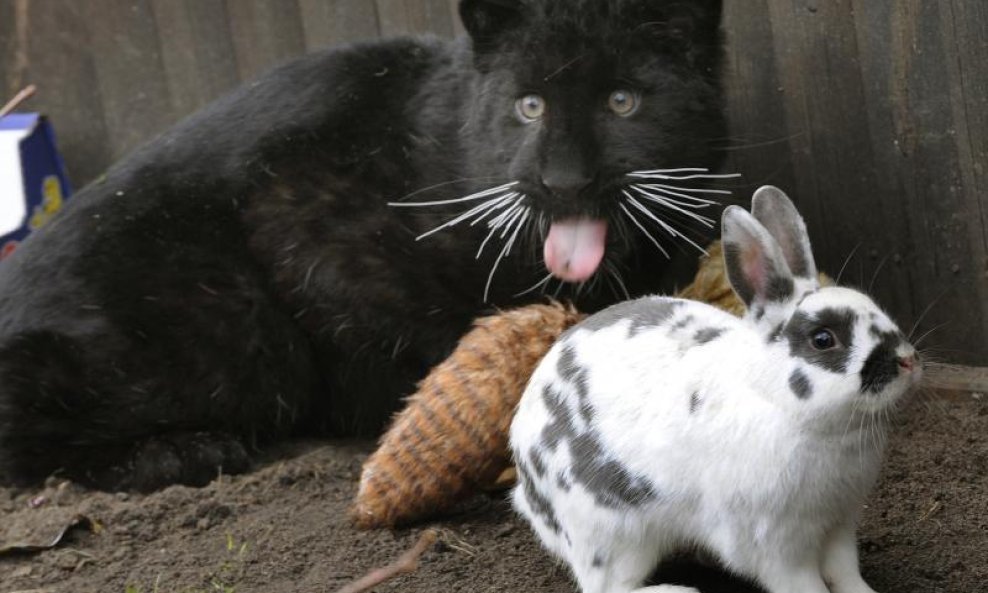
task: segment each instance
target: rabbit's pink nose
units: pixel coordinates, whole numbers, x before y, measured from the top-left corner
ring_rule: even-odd
[[[906,371],[909,372],[913,371],[916,365],[916,357],[913,355],[899,357],[897,360],[898,365]]]

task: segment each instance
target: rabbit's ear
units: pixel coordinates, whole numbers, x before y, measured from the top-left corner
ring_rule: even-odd
[[[763,186],[756,191],[752,199],[752,214],[765,228],[778,244],[793,275],[797,278],[817,281],[817,272],[805,223],[803,219],[790,199],[784,192],[774,186]]]
[[[730,206],[724,210],[722,221],[722,242],[726,271],[732,287],[749,309],[753,302],[781,302],[792,298],[795,290],[793,275],[778,244],[764,227],[748,212],[737,206]]]

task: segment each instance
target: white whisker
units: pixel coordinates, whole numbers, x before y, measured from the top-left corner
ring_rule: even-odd
[[[685,168],[657,169],[635,171],[631,173],[702,173],[709,172],[708,168],[687,167]]]
[[[669,254],[641,223],[639,223],[635,217],[631,213],[624,204],[618,204],[620,209],[623,211],[632,222],[636,226],[644,233],[646,237],[650,239],[655,246],[664,254],[667,259],[671,257]]]
[[[479,199],[502,192],[516,185],[519,182],[511,182],[506,184],[471,194],[467,196],[459,198],[445,200],[421,202],[388,202],[388,205],[394,207],[417,207],[434,206],[465,202]]]
[[[714,220],[708,217],[696,213],[678,206],[674,201],[659,195],[653,194],[641,189],[635,185],[630,187],[636,191],[645,199],[669,209],[680,213],[689,218],[694,220],[708,228],[713,228]]]
[[[552,273],[549,273],[537,283],[531,287],[512,296],[515,297],[520,297],[531,293],[546,285],[550,281],[553,276]]]
[[[660,184],[631,184],[630,187],[637,188],[661,194],[669,200],[685,207],[696,209],[701,209],[706,208],[711,205],[719,204],[718,201],[698,197],[673,191]],[[677,201],[675,198],[681,198]]]
[[[514,192],[487,201],[452,219],[435,228],[416,237],[416,242],[444,229],[454,226],[476,214],[481,213],[482,217],[495,210],[506,201],[510,201],[513,197],[519,195]]]
[[[678,186],[665,184],[652,183],[650,184],[640,184],[644,187],[653,188],[658,189],[658,188],[670,190],[674,190],[693,193],[727,195],[731,195],[733,192],[729,190],[716,189],[696,188]],[[693,199],[697,199],[692,196],[689,196]]]
[[[490,288],[499,263],[509,251],[521,229],[522,225],[520,222],[515,224],[515,228],[511,237],[505,244],[498,256],[496,257],[491,269],[485,288],[484,295],[484,302],[488,302]],[[515,218],[514,220],[523,220]]]
[[[660,219],[651,211],[632,196],[625,192],[625,194],[631,204],[641,211],[658,224],[672,236],[681,238],[701,252],[707,254],[706,250],[683,233],[679,232],[668,223]]]
[[[613,265],[608,262],[605,264],[605,268],[614,279],[624,295],[624,298],[628,299],[632,298],[622,278],[618,269]]]
[[[640,195],[647,198],[652,201],[661,201],[662,204],[670,204],[689,209],[692,211],[701,210],[708,208],[710,204],[698,204],[681,201],[663,194],[658,194],[642,189],[642,186],[634,185],[628,186]]]
[[[503,230],[499,238],[504,239],[509,232],[516,221],[525,214],[528,209],[525,207],[519,204],[517,212],[509,218],[506,221],[502,226]]]
[[[524,195],[521,195],[504,211],[496,217],[487,222],[490,231],[481,244],[475,256],[475,260],[480,258],[487,244],[490,240],[505,224],[510,216],[517,210],[523,208],[520,204],[524,199]]]
[[[510,255],[513,245],[521,230],[525,225],[531,212],[530,208],[524,206],[521,218],[518,222],[514,233],[507,243],[508,249],[507,255]]]
[[[519,197],[510,203],[509,207],[508,207],[497,216],[491,219],[487,224],[489,228],[500,228],[507,220],[510,217],[514,214],[516,210],[520,208],[520,203],[523,198]]]
[[[630,204],[634,206],[640,211],[650,218],[655,222],[670,235],[675,238],[680,236],[680,233],[673,228],[669,223],[659,218],[633,196],[626,192],[624,194]]]
[[[708,180],[731,179],[741,178],[741,174],[715,174],[703,172],[684,175],[670,175],[660,170],[649,170],[647,171],[637,171],[626,174],[627,176],[636,178],[653,179],[680,181],[698,179]],[[701,170],[706,172],[706,169]]]
[[[553,294],[553,298],[558,300],[560,294],[565,285],[565,283],[563,280],[559,280],[558,286],[557,287]]]
[[[499,207],[505,206],[507,202],[511,202],[521,194],[516,192],[512,192],[497,200],[497,204],[486,210],[469,223],[469,226],[474,226],[484,220],[488,216],[497,211]]]

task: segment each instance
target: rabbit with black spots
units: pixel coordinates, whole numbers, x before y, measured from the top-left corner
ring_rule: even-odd
[[[820,287],[804,222],[789,199],[777,188],[763,187],[754,195],[751,214],[735,205],[724,211],[722,226],[726,268],[732,285],[749,310],[742,320],[702,303],[655,296],[624,302],[599,312],[565,333],[538,366],[522,398],[511,428],[511,444],[520,475],[512,500],[546,547],[569,565],[583,593],[695,592],[693,588],[665,585],[641,588],[659,561],[673,551],[694,546],[712,552],[728,569],[754,579],[771,593],[875,593],[860,576],[855,533],[860,510],[879,474],[887,418],[922,374],[918,356],[894,322],[865,294],[842,287]]]

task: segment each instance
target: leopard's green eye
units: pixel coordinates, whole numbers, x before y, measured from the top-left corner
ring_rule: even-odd
[[[521,98],[516,101],[516,111],[520,119],[527,124],[541,119],[545,112],[546,108],[545,100],[540,96],[536,94],[530,94]]]
[[[633,114],[639,107],[640,99],[636,93],[626,90],[618,89],[611,93],[608,100],[608,107],[616,114],[622,117],[627,117]]]

